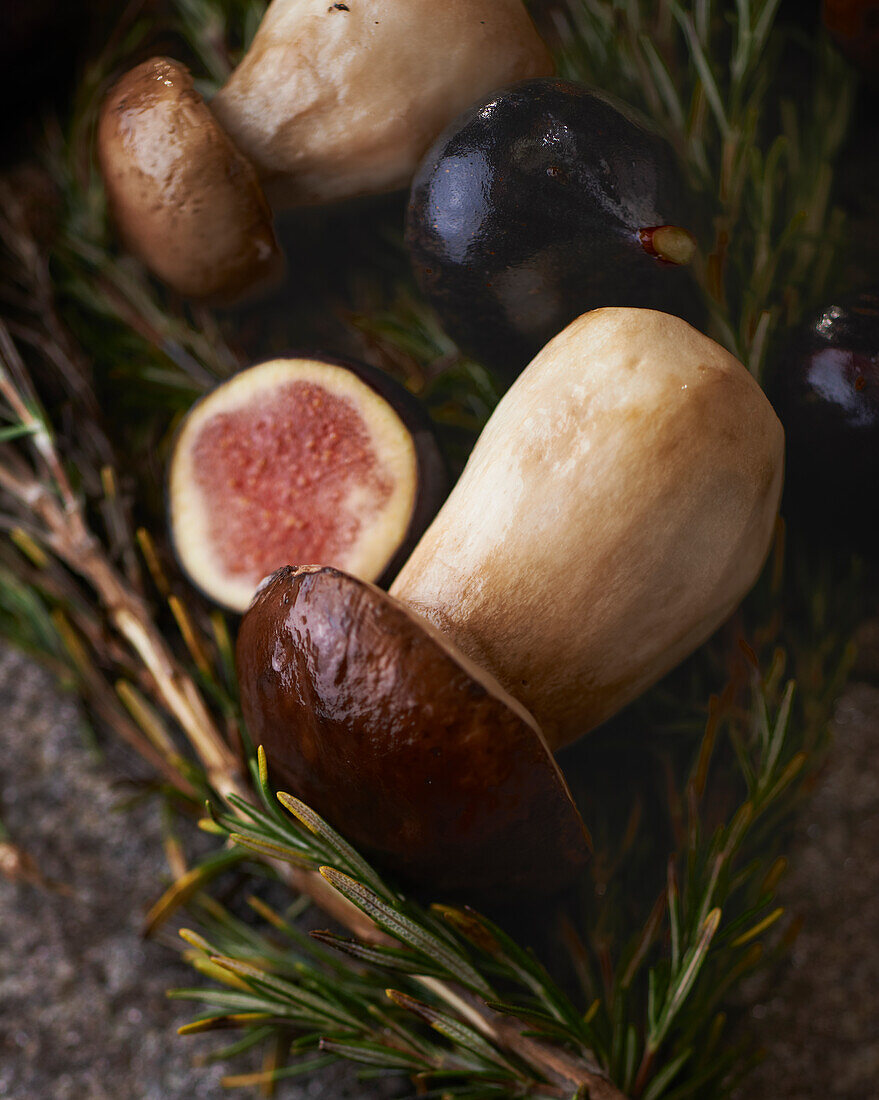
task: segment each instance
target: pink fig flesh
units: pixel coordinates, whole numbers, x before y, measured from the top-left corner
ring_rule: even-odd
[[[169,477],[169,511],[174,546],[185,572],[210,598],[233,611],[245,611],[261,579],[286,564],[327,564],[343,568],[370,581],[380,578],[407,545],[412,543],[439,505],[424,510],[424,498],[441,464],[432,435],[422,424],[412,429],[389,400],[364,380],[363,371],[337,362],[301,358],[270,361],[240,373],[198,403],[187,417],[176,439]]]

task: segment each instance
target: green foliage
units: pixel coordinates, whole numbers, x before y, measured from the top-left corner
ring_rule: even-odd
[[[449,1083],[454,1059],[479,1054],[485,1059],[480,1074],[496,1073],[501,1051],[474,1044],[465,1005],[448,1004],[424,978],[438,979],[481,999],[489,1009],[518,1022],[520,1032],[561,1047],[585,1065],[597,1065],[632,1097],[727,1096],[749,1062],[740,1044],[728,1041],[724,1002],[738,980],[762,962],[764,937],[782,922],[775,891],[786,864],[775,852],[799,794],[797,782],[810,761],[792,721],[794,690],[777,665],[765,681],[752,665],[738,670],[749,682],[750,704],[737,706],[732,693],[715,702],[683,789],[669,807],[678,827],[659,896],[636,916],[607,888],[577,930],[566,915],[566,936],[589,1003],[579,1003],[561,990],[549,973],[497,924],[471,910],[443,904],[427,910],[388,885],[333,829],[299,801],[270,789],[264,756],[254,774],[262,797],[259,809],[236,799],[232,811],[211,819],[211,828],[252,852],[320,873],[336,891],[368,915],[396,944],[386,947],[321,932],[315,938],[355,961],[357,991],[370,984],[377,998],[392,979],[399,992],[393,1003],[415,1015],[395,1018],[394,1043],[405,1037],[409,1054],[423,1041],[425,1022],[444,1037],[446,1043],[432,1046],[433,1073],[423,1064],[417,1072]],[[371,1064],[381,1061],[374,1024],[360,1015],[357,1027],[330,1028],[311,1018],[308,1039],[288,1043],[291,1059],[324,1048],[357,1060],[361,1042]],[[527,1049],[511,1063],[503,1059],[511,1095],[539,1095],[540,1065],[529,1064]],[[321,971],[307,970],[309,982],[322,982],[327,998],[348,987],[348,972],[321,955]],[[273,1006],[246,1001],[260,1016],[238,1022],[246,1030],[265,1029]],[[296,983],[285,954],[268,969]],[[246,958],[244,940],[224,947],[226,960]],[[244,973],[249,999],[260,992]]]
[[[777,325],[793,323],[804,308],[818,300],[828,280],[841,236],[841,216],[830,207],[833,163],[845,135],[852,105],[854,77],[827,40],[803,41],[776,25],[780,0],[691,0],[567,0],[549,6],[548,18],[559,40],[560,71],[566,76],[591,81],[643,110],[668,137],[681,157],[702,214],[702,240],[707,243],[701,271],[717,336],[759,377],[767,348]]]
[[[751,1062],[750,1047],[728,1019],[738,980],[758,966],[771,965],[788,926],[775,899],[788,823],[826,749],[829,707],[847,666],[848,593],[837,570],[800,551],[777,561],[732,628],[631,709],[622,728],[599,731],[568,756],[565,767],[596,840],[596,854],[577,899],[548,903],[527,934],[553,962],[552,973],[519,943],[518,912],[494,920],[454,905],[423,906],[395,888],[308,806],[270,789],[264,760],[254,767],[255,806],[235,794],[203,826],[231,845],[177,881],[153,910],[156,921],[187,902],[202,931],[186,935],[192,965],[215,985],[179,992],[207,1009],[187,1031],[241,1029],[241,1037],[215,1055],[225,1060],[261,1046],[273,1054],[264,1081],[305,1073],[339,1059],[414,1078],[426,1096],[581,1096],[579,1073],[604,1072],[634,1099],[724,1098]],[[298,286],[279,332],[258,307],[222,316],[178,302],[115,244],[91,147],[96,105],[109,75],[149,42],[154,26],[123,22],[106,55],[85,75],[67,132],[51,129],[46,157],[59,202],[50,269],[30,264],[28,237],[17,221],[3,219],[3,296],[15,304],[16,335],[39,353],[43,397],[57,440],[22,372],[15,374],[28,414],[0,398],[0,473],[17,478],[33,466],[53,501],[62,482],[45,459],[56,445],[96,536],[191,678],[186,682],[243,748],[227,624],[186,593],[190,614],[168,599],[180,582],[164,575],[160,456],[174,424],[196,396],[249,359],[329,333],[335,349],[360,354],[402,378],[429,406],[457,469],[500,395],[497,384],[480,365],[463,360],[412,288],[400,242],[398,202],[381,200],[367,217],[330,211],[301,224],[302,241],[327,245],[310,287]],[[532,6],[553,40],[563,74],[592,81],[644,110],[671,139],[687,170],[706,245],[702,271],[716,334],[758,374],[773,333],[819,293],[831,266],[840,223],[829,204],[832,167],[850,105],[850,79],[829,46],[791,41],[776,25],[777,0],[555,0]],[[111,609],[98,604],[27,513],[0,489],[0,634],[50,663],[118,733],[131,714],[169,771],[182,774],[192,799],[210,786],[177,748],[181,736],[145,670],[111,633]],[[385,933],[367,940],[332,932],[306,937],[295,924],[299,899],[282,915],[253,900],[265,928],[222,909],[205,888],[216,873],[241,875],[244,857],[250,869],[285,866],[321,879]],[[264,5],[256,0],[174,0],[172,25],[204,90],[221,83],[252,34]],[[786,79],[791,55],[815,67],[807,94]],[[135,537],[131,511],[157,533]],[[562,1060],[560,1075],[548,1069],[547,1050]],[[68,347],[60,334],[62,320],[75,338]]]
[[[395,891],[325,822],[295,798],[282,794],[277,797],[293,817],[282,812],[269,785],[263,754],[253,776],[260,794],[260,807],[233,798],[233,811],[210,819],[209,827],[252,852],[320,872],[339,894],[367,914],[398,946],[362,943],[327,932],[308,935],[256,898],[250,903],[270,926],[261,932],[209,901],[196,908],[206,933],[181,933],[196,952],[189,956],[196,968],[218,976],[216,968],[233,975],[232,989],[188,989],[172,995],[200,1001],[209,1011],[182,1030],[186,1032],[237,1026],[245,1032],[244,1047],[284,1036],[284,1058],[307,1059],[316,1052],[414,1076],[425,1085],[437,1084],[463,1097],[556,1095],[537,1070],[505,1052],[467,1018],[465,995],[496,998],[492,983],[511,978],[518,984],[523,958],[531,983],[557,1016],[562,1005],[568,1027],[576,1027],[578,1015],[539,966],[481,918],[451,909],[433,914]],[[474,948],[460,931],[461,924],[478,926],[477,944],[494,944],[491,954],[482,953],[480,970],[474,963]],[[450,1005],[432,993],[431,979],[454,982],[457,991]],[[508,942],[515,964],[498,948]]]
[[[36,658],[53,670],[62,684],[73,688],[76,680],[57,630],[51,618],[51,609],[34,583],[21,579],[23,562],[16,561],[10,547],[3,545],[0,549],[0,636],[20,650]],[[3,562],[4,557],[9,559],[10,567]]]
[[[200,89],[206,96],[218,89],[225,81],[243,56],[257,29],[267,6],[266,0],[175,0],[176,28],[189,48],[194,50],[200,67]]]

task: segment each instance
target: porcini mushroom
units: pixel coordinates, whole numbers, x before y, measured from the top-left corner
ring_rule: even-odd
[[[488,674],[478,668],[429,625],[378,589],[331,568],[284,568],[266,582],[243,621],[237,643],[237,661],[243,711],[251,737],[265,748],[274,777],[338,827],[347,838],[406,880],[430,884],[432,889],[486,896],[555,889],[569,882],[588,857],[588,837],[565,783],[532,717]]]
[[[729,353],[678,318],[642,308],[607,308],[584,315],[548,344],[506,394],[480,438],[461,479],[387,594],[332,569],[283,569],[261,590],[243,621],[237,648],[239,682],[247,726],[282,780],[381,863],[407,877],[472,894],[553,888],[573,878],[586,856],[581,822],[549,753],[599,723],[666,672],[720,625],[756,579],[771,540],[781,487],[784,432],[753,377]]]
[[[317,563],[338,566],[368,581],[391,579],[443,501],[447,487],[444,467],[428,416],[415,399],[389,376],[364,364],[310,355],[272,360],[244,370],[212,391],[189,411],[175,438],[168,476],[168,506],[172,543],[185,574],[214,601],[235,612],[245,612],[261,579],[284,565]]]
[[[391,594],[424,617],[479,666],[488,671],[534,715],[552,748],[560,747],[597,725],[676,665],[724,621],[754,583],[767,554],[778,509],[783,467],[783,429],[755,380],[731,354],[678,318],[642,308],[605,308],[581,316],[544,348],[506,394],[485,428],[459,482],[392,585]]]
[[[232,300],[275,278],[284,268],[272,226],[272,216],[253,168],[232,143],[194,87],[192,78],[184,66],[164,58],[154,58],[138,66],[116,83],[103,103],[98,128],[98,155],[112,216],[125,243],[159,279],[183,296],[214,301]]]
[[[237,145],[256,166],[273,205],[314,204],[407,187],[423,154],[439,132],[457,115],[489,92],[514,81],[552,73],[552,59],[520,0],[349,0],[345,4],[320,0],[273,0],[244,59],[212,102],[213,111]]]

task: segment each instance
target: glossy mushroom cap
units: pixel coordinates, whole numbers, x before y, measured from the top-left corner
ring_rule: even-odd
[[[728,352],[678,318],[651,310],[607,307],[582,316],[548,344],[508,391],[483,431],[460,480],[395,581],[390,593],[431,622],[529,709],[554,749],[574,740],[629,702],[695,649],[729,616],[760,574],[774,529],[782,482],[784,439],[781,425],[752,375]]]
[[[242,623],[237,645],[238,672],[244,716],[253,741],[264,746],[273,776],[384,866],[410,881],[431,884],[431,888],[474,896],[494,896],[555,889],[569,882],[588,857],[588,839],[565,783],[533,719],[492,678],[476,668],[444,638],[379,589],[331,568],[284,568],[267,581]]]
[[[160,280],[185,297],[218,301],[232,301],[278,276],[284,268],[272,226],[272,216],[253,168],[234,146],[194,87],[186,68],[165,58],[154,58],[132,70],[113,86],[102,106],[98,130],[98,156],[112,214],[124,242]]]
[[[407,187],[421,156],[440,131],[463,110],[493,90],[514,81],[552,73],[552,60],[520,0],[352,0],[348,3],[332,3],[327,0],[273,0],[245,58],[211,104],[227,132],[257,168],[273,205],[314,204]]]

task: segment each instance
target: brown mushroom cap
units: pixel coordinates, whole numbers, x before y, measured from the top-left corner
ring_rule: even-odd
[[[443,128],[473,103],[506,84],[552,73],[553,61],[520,0],[358,0],[343,4],[320,0],[273,0],[242,63],[212,102],[212,108],[234,141],[255,165],[273,205],[320,203],[407,187],[422,156]]]
[[[245,719],[254,742],[264,746],[272,774],[384,867],[406,878],[449,891],[484,896],[554,889],[570,881],[587,859],[588,839],[567,787],[533,719],[492,678],[474,666],[434,630],[379,589],[329,567],[287,568],[267,580],[243,621],[237,644],[238,673]]]
[[[187,68],[163,58],[154,58],[133,69],[115,84],[103,102],[98,129],[98,156],[113,218],[127,247],[160,279],[182,296],[221,301],[232,300],[278,276],[284,267],[273,230],[271,213],[253,168],[232,143],[194,87]]]

